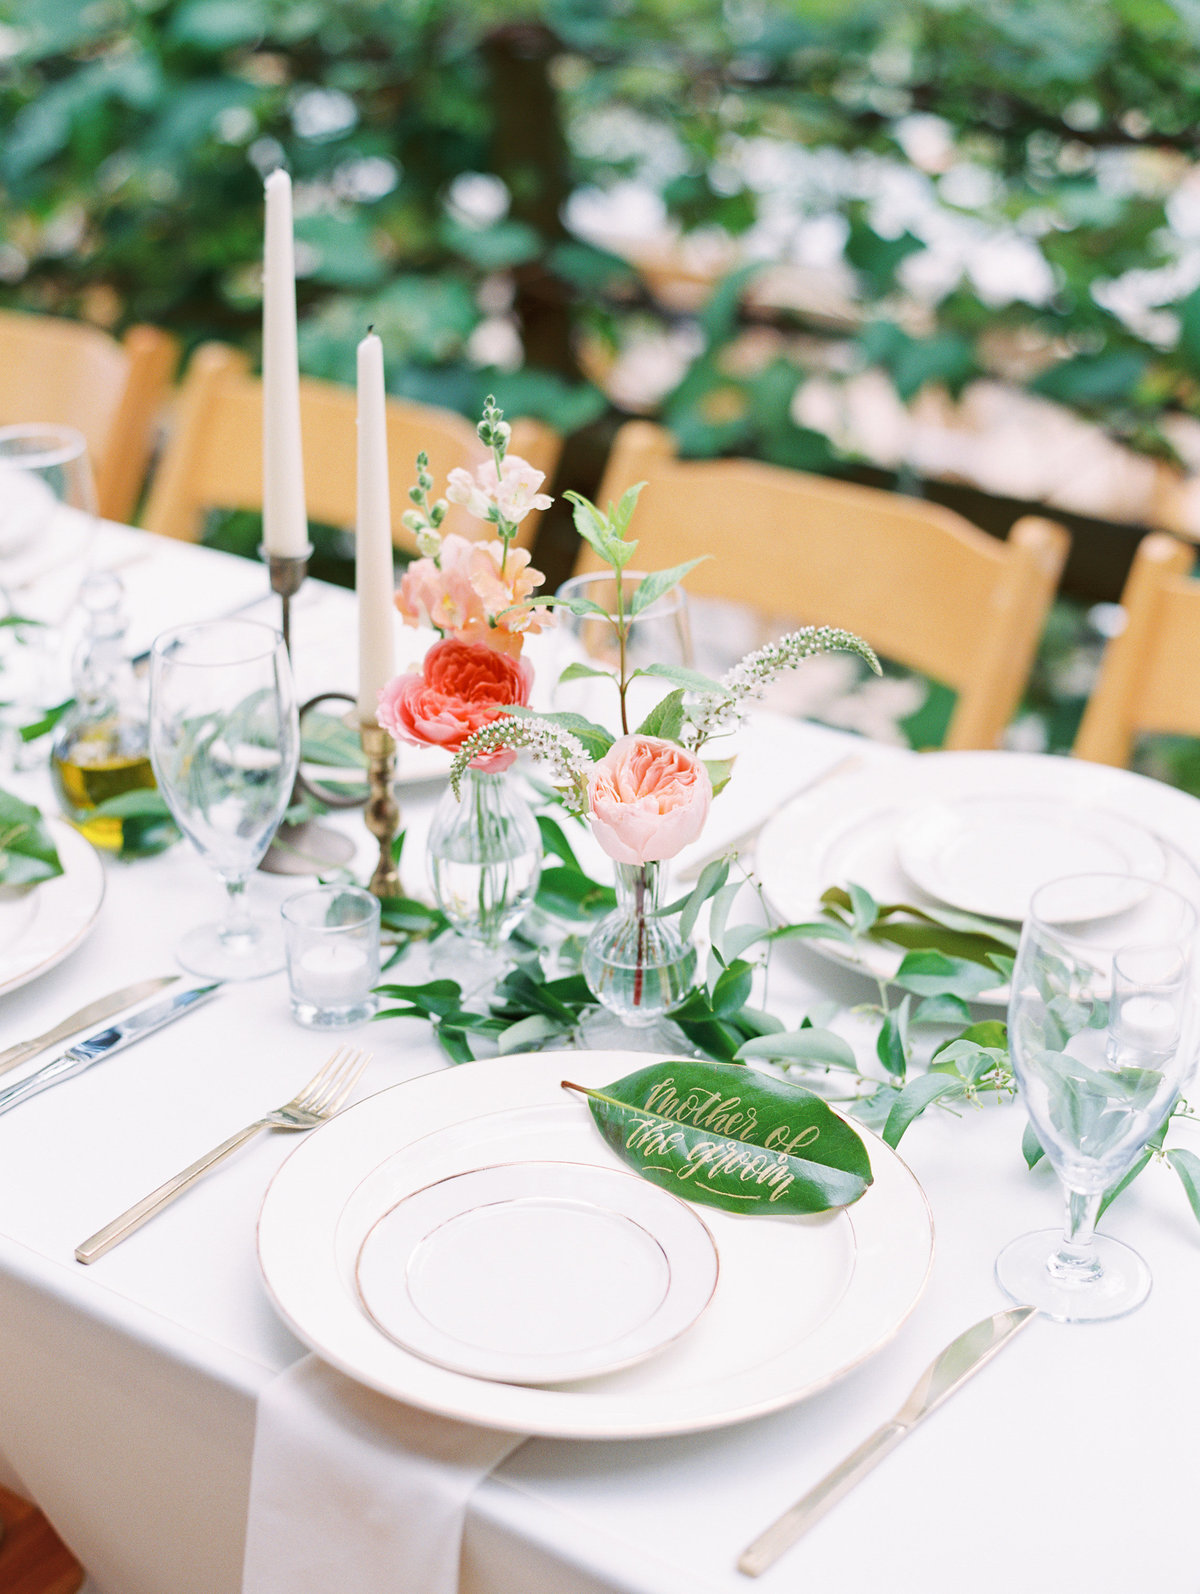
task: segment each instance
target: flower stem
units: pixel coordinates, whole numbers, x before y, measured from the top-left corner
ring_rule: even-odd
[[[619,654],[619,690],[622,734],[629,735],[626,695],[628,687],[627,670],[627,644],[628,626],[624,612],[623,585],[623,576],[620,570],[614,567],[615,582],[616,626]]]
[[[637,926],[637,960],[634,979],[633,1004],[636,1007],[641,1005],[642,1000],[646,954],[646,924],[645,909],[646,877],[644,864],[638,873],[635,891]]]

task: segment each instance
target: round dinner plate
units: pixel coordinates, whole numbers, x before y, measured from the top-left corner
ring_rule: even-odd
[[[98,916],[105,892],[105,871],[96,850],[78,831],[58,818],[44,819],[58,852],[63,874],[29,887],[0,888],[0,995],[18,988],[54,967],[84,939]]]
[[[361,1247],[357,1267],[358,1291],[366,1309],[385,1334],[427,1360],[473,1376],[523,1384],[542,1384],[577,1379],[635,1364],[688,1330],[711,1300],[719,1269],[713,1239],[693,1207],[635,1175],[585,1164],[524,1161],[452,1175],[404,1198],[375,1224]]]
[[[1130,772],[1075,759],[1004,752],[946,752],[888,760],[825,782],[794,799],[766,824],[758,840],[756,866],[771,908],[788,923],[816,918],[824,890],[854,882],[863,886],[881,903],[905,902],[938,910],[945,900],[910,878],[899,857],[899,837],[924,809],[962,813],[975,803],[994,803],[998,812],[1013,804],[1057,807],[1096,824],[1099,815],[1114,820],[1107,847],[1114,847],[1118,825],[1128,859],[1153,860],[1158,874],[1200,906],[1200,806],[1186,794]],[[836,942],[806,941],[805,946],[832,961],[886,981],[894,975],[904,954],[890,946],[864,941],[858,954]],[[1007,1001],[1007,987],[998,986],[973,1000],[999,1006]],[[1130,851],[1135,829],[1146,839]],[[1047,866],[1061,874],[1051,852]]]
[[[1152,834],[1126,816],[1083,803],[1015,794],[1011,796],[972,795],[915,809],[896,831],[896,853],[903,872],[930,897],[973,914],[1002,920],[1023,921],[1033,894],[1042,884],[1072,874],[1130,875],[1147,882],[1160,880],[1167,865],[1163,848]]]
[[[594,1124],[586,1105],[560,1087],[564,1075],[599,1088],[653,1061],[643,1052],[549,1052],[496,1058],[437,1071],[378,1093],[307,1136],[278,1171],[265,1197],[259,1223],[258,1258],[271,1299],[296,1334],[324,1359],[369,1387],[407,1403],[482,1426],[547,1436],[595,1439],[655,1436],[716,1428],[784,1407],[829,1384],[876,1352],[896,1333],[924,1289],[932,1257],[932,1223],[924,1195],[909,1169],[883,1141],[863,1128],[875,1181],[849,1209],[806,1217],[750,1216],[700,1208],[719,1255],[719,1276],[709,1305],[685,1332],[639,1364],[570,1383],[534,1388],[481,1378],[431,1363],[386,1335],[363,1307],[355,1274],[364,1243],[383,1217],[419,1190],[455,1175],[511,1162],[580,1163],[629,1176]]]

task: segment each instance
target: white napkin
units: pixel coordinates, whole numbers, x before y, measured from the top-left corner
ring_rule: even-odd
[[[253,1458],[242,1594],[434,1594],[456,1594],[466,1505],[476,1487],[525,1437],[471,1426],[406,1407],[357,1384],[310,1355],[277,1376],[259,1398]]]

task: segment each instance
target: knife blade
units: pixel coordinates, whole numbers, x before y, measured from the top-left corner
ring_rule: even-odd
[[[38,1037],[15,1044],[0,1053],[0,1076],[19,1064],[59,1041],[133,1006],[179,979],[180,975],[170,975],[143,980],[89,1003]]]
[[[194,1008],[220,988],[220,981],[182,991],[163,1001],[155,1004],[79,1043],[23,1080],[0,1092],[0,1114],[52,1086],[81,1073],[103,1059],[153,1033]]]
[[[900,1410],[751,1543],[738,1560],[738,1570],[751,1577],[762,1574],[915,1427],[996,1354],[1035,1315],[1036,1309],[1028,1305],[1004,1310],[972,1326],[948,1345],[927,1369]]]

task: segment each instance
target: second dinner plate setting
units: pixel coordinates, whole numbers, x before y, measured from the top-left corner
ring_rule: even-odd
[[[906,903],[936,912],[948,909],[1018,926],[1034,891],[1048,880],[1073,872],[1103,872],[1173,884],[1191,899],[1200,898],[1199,841],[1183,795],[1125,771],[1073,760],[1012,753],[931,753],[881,770],[873,765],[827,781],[789,803],[764,829],[758,843],[758,866],[772,909],[789,923],[812,918],[819,910],[821,894],[832,886],[863,885],[880,903]],[[825,956],[886,980],[895,973],[903,953],[893,947],[864,941],[857,952],[832,941],[806,943]],[[987,1004],[1006,1001],[1007,989],[999,986],[978,998]]]
[[[273,1180],[259,1218],[259,1258],[267,1288],[287,1323],[320,1356],[367,1386],[418,1407],[490,1427],[574,1438],[639,1437],[714,1428],[786,1406],[828,1384],[873,1354],[894,1335],[921,1295],[932,1259],[932,1225],[923,1193],[902,1160],[865,1130],[874,1181],[853,1207],[805,1217],[761,1216],[693,1208],[625,1170],[595,1128],[585,1105],[562,1089],[564,1073],[593,1088],[647,1061],[646,1054],[550,1052],[493,1059],[421,1076],[348,1109],[300,1144]]]

